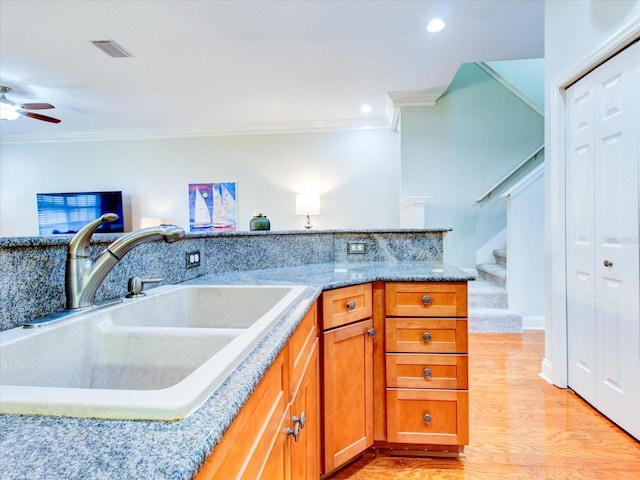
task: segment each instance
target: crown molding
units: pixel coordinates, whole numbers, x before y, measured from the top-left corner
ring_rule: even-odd
[[[385,100],[385,120],[391,130],[397,133],[400,131],[400,112],[402,107],[414,107],[435,106],[439,98],[444,94],[445,90],[437,91],[409,91],[387,92]]]
[[[108,141],[180,138],[231,136],[252,135],[286,134],[357,130],[367,130],[386,129],[389,125],[383,118],[373,118],[369,119],[350,119],[323,121],[263,123],[230,125],[219,128],[209,129],[140,129],[116,130],[86,133],[74,132],[47,135],[37,134],[21,134],[0,136],[0,144],[52,143],[75,142]]]

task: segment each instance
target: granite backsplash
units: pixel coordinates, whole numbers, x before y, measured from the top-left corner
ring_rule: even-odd
[[[443,261],[443,239],[449,229],[429,229],[423,230],[293,231],[233,232],[187,234],[184,240],[173,243],[155,242],[138,245],[113,268],[96,294],[96,301],[122,297],[127,293],[128,277],[163,278],[159,285],[179,283],[212,273],[265,269],[330,262],[421,261]],[[0,331],[20,326],[26,321],[43,317],[65,309],[65,267],[67,246],[72,236],[63,235],[54,237],[0,238]],[[91,255],[95,256],[117,238],[118,234],[93,234]],[[201,251],[201,267],[186,269],[186,252]],[[347,254],[347,242],[366,242],[366,254]]]

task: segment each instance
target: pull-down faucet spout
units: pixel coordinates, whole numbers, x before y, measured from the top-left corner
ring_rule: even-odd
[[[99,254],[95,261],[90,260],[88,252],[91,236],[102,223],[115,221],[119,217],[113,213],[106,213],[83,227],[73,238],[69,244],[66,265],[66,296],[68,309],[77,309],[92,306],[97,290],[113,267],[133,248],[142,243],[161,239],[169,243],[184,239],[185,233],[183,229],[175,225],[163,225],[141,229],[124,235],[115,241]]]

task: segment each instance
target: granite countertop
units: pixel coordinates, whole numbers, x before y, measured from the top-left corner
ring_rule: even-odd
[[[202,276],[184,283],[197,285],[274,284],[289,284],[306,285],[307,289],[290,311],[261,342],[256,348],[196,412],[181,421],[138,421],[15,415],[0,415],[0,470],[3,480],[32,478],[45,479],[89,478],[93,479],[192,479],[221,438],[266,371],[282,349],[310,306],[324,290],[374,281],[466,281],[475,279],[471,274],[440,262],[371,262],[367,263],[329,263],[292,267],[227,273]]]

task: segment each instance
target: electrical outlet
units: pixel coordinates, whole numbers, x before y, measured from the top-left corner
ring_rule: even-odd
[[[365,254],[367,250],[367,246],[365,242],[347,242],[347,254]]]
[[[188,269],[198,267],[202,266],[201,265],[201,254],[199,250],[194,250],[196,251],[186,252],[186,268]]]

